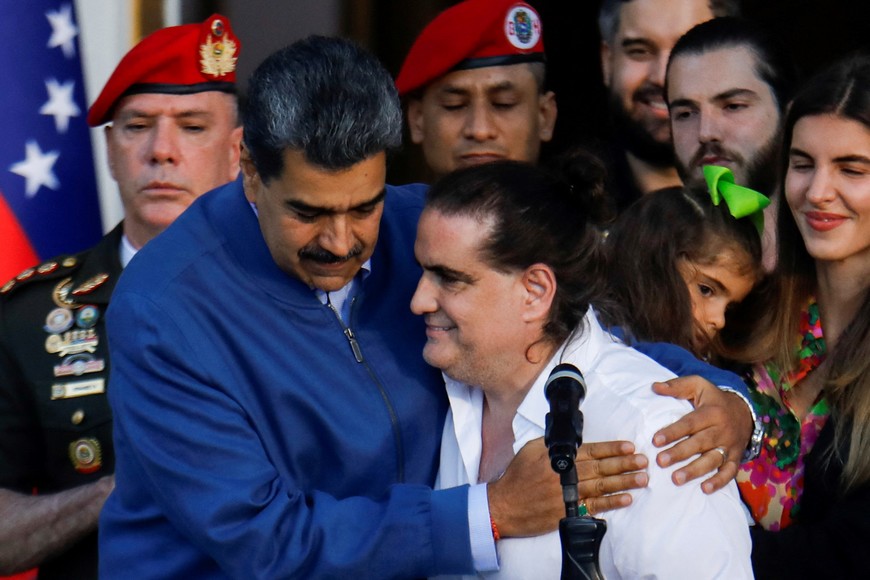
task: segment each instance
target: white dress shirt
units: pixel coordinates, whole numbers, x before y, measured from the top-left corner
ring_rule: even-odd
[[[662,469],[653,461],[658,450],[652,444],[653,434],[691,411],[690,403],[654,394],[650,384],[674,378],[673,374],[642,354],[622,344],[601,328],[591,310],[585,318],[582,333],[560,347],[536,380],[513,418],[514,452],[518,452],[525,443],[544,434],[546,413],[550,410],[543,391],[550,372],[560,362],[573,363],[584,375],[588,393],[581,407],[584,417],[583,442],[629,440],[650,459],[648,488],[632,491],[633,501],[630,507],[598,515],[608,522],[600,553],[600,567],[606,579],[632,578],[697,579],[721,578],[729,580],[752,577],[750,558],[751,546],[746,520],[735,483],[709,496],[702,492],[699,479],[677,488],[670,479],[673,471],[686,463]],[[440,469],[436,487],[443,488],[477,482],[481,450],[483,392],[445,377],[450,405],[442,440]],[[561,551],[558,531],[532,538],[504,538],[497,543],[500,571],[479,576],[488,578],[511,579],[559,579],[561,568]]]

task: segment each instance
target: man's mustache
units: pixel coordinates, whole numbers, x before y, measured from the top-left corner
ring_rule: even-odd
[[[361,244],[357,244],[345,256],[338,256],[318,246],[309,246],[301,249],[298,253],[300,259],[326,264],[334,264],[348,261],[362,254],[363,248]]]

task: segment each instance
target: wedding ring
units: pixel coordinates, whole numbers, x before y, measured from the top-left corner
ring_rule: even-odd
[[[727,460],[727,455],[726,450],[722,447],[717,447],[712,450],[721,454],[722,458],[722,462],[720,466],[725,464]]]
[[[590,512],[587,506],[585,498],[584,500],[580,501],[578,505],[578,515],[581,516],[585,516],[590,514]]]

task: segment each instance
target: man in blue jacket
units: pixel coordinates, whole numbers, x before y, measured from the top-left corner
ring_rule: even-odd
[[[539,442],[520,453],[499,482],[433,492],[440,436],[447,405],[440,374],[421,358],[425,329],[408,308],[420,272],[413,255],[415,228],[423,204],[422,187],[385,187],[386,153],[400,145],[401,111],[393,81],[376,59],[349,42],[312,36],[274,54],[259,67],[250,81],[242,157],[242,179],[208,193],[135,257],[116,288],[107,321],[113,364],[111,401],[115,418],[116,488],[103,509],[100,524],[101,575],[106,578],[224,578],[388,578],[485,571],[496,567],[492,523],[497,522],[502,535],[528,535],[554,529],[564,510],[558,479],[547,466],[546,448]]]

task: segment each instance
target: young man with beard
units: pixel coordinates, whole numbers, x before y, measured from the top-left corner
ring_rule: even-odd
[[[609,188],[617,210],[621,210],[644,193],[667,186],[679,185],[680,181],[674,165],[670,129],[664,91],[666,65],[672,48],[681,35],[695,25],[719,16],[733,15],[738,11],[735,0],[604,0],[599,15],[603,80],[607,89],[613,126],[613,136],[609,158],[611,181]]]
[[[763,240],[764,265],[769,271],[775,263],[776,170],[779,151],[782,115],[796,84],[797,74],[788,52],[770,35],[752,23],[736,18],[718,18],[698,25],[686,33],[675,45],[667,69],[667,92],[676,164],[680,176],[685,183],[705,183],[701,166],[714,164],[728,167],[733,171],[736,182],[765,193],[774,201],[765,211],[766,224]]]

